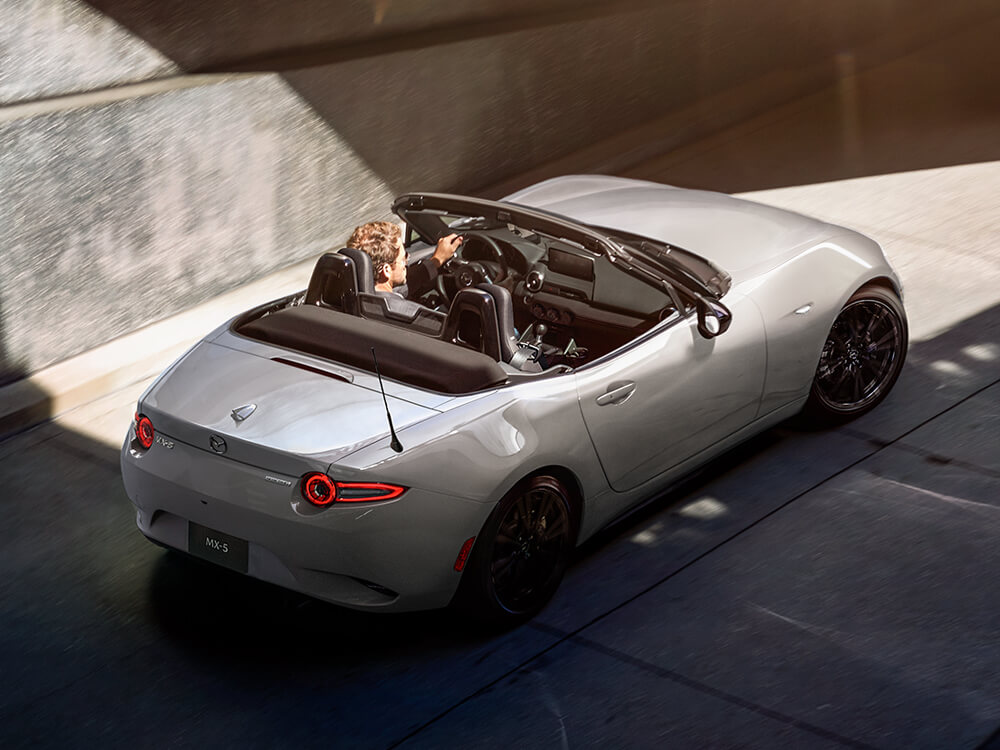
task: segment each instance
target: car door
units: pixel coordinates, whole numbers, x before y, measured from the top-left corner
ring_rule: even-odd
[[[702,338],[697,329],[697,317],[693,314],[672,323],[623,352],[575,373],[582,414],[610,486],[617,491],[628,491],[711,446],[755,419],[762,393],[766,361],[765,333],[761,315],[751,300],[728,294],[725,300],[733,316],[729,330],[713,339]]]

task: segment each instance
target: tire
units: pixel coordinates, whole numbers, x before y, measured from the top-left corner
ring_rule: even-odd
[[[803,414],[808,421],[825,425],[842,423],[869,412],[886,397],[898,378],[905,359],[908,340],[908,328],[905,312],[897,295],[883,286],[867,286],[855,292],[838,315],[825,342]]]
[[[529,618],[541,610],[558,588],[575,545],[577,523],[569,493],[558,479],[544,475],[527,478],[520,482],[505,495],[491,514],[476,540],[460,588],[457,604],[479,621],[494,624],[513,624]]]

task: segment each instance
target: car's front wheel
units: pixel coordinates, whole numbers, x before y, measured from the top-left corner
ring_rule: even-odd
[[[498,503],[475,542],[468,567],[464,574],[458,603],[480,619],[492,622],[515,622],[534,615],[545,605],[556,591],[568,564],[576,536],[576,523],[570,496],[563,484],[555,477],[543,475],[531,477],[520,482]]]
[[[908,330],[905,312],[896,293],[879,286],[869,286],[858,290],[848,301],[836,319],[825,341],[804,413],[807,417],[823,423],[837,423],[852,419],[872,409],[885,398],[900,374],[907,350]]]

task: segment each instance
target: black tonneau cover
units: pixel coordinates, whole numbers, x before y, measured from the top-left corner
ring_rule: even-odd
[[[375,372],[370,348],[375,348],[382,376],[433,391],[454,394],[475,392],[504,384],[508,377],[498,363],[489,356],[425,335],[318,306],[304,305],[279,310],[246,322],[237,321],[233,328],[237,334],[327,359],[370,372]]]

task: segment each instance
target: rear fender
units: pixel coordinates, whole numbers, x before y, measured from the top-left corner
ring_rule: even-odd
[[[387,440],[381,440],[340,460],[329,469],[332,473],[347,480],[364,476],[485,503],[497,502],[520,479],[548,466],[560,466],[574,475],[582,495],[603,490],[607,486],[578,408],[576,389],[571,377],[555,377],[504,388],[397,432],[404,449],[398,454],[392,451]]]

